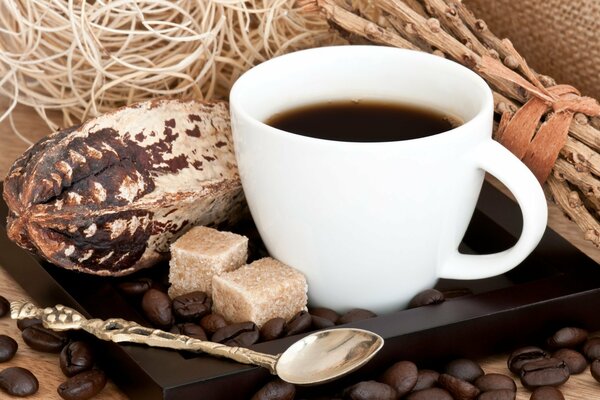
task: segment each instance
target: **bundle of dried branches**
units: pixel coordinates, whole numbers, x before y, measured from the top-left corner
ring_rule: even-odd
[[[547,192],[565,213],[582,229],[585,238],[600,248],[600,117],[600,105],[595,100],[580,96],[575,88],[565,85],[557,85],[553,79],[533,71],[508,40],[499,38],[490,31],[484,21],[475,17],[460,0],[382,0],[375,2],[340,0],[301,0],[300,4],[307,13],[319,13],[327,19],[331,25],[350,41],[361,41],[429,52],[454,60],[476,71],[488,82],[494,91],[495,109],[498,119],[493,136],[524,161],[544,185]]]

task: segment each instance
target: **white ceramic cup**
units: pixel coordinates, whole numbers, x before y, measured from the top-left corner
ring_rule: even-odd
[[[340,46],[305,50],[274,58],[249,70],[238,79],[231,90],[230,101],[234,143],[241,180],[251,213],[269,253],[275,258],[303,272],[308,280],[310,305],[329,307],[340,311],[360,307],[382,313],[402,309],[417,292],[434,286],[438,278],[477,279],[500,274],[518,265],[538,244],[547,223],[547,206],[541,186],[524,164],[491,138],[493,118],[493,100],[491,90],[479,76],[457,63],[425,53],[379,46]],[[465,124],[446,132],[414,140],[363,143],[323,140],[290,133],[266,125],[264,121],[275,114],[309,104],[348,100],[379,100],[419,105],[462,118]],[[514,247],[499,253],[487,255],[467,255],[459,253],[458,248],[474,211],[486,170],[509,188],[521,207],[524,222],[521,236]]]

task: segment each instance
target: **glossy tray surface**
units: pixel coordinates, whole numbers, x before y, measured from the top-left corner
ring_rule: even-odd
[[[600,329],[600,321],[595,310],[600,309],[600,266],[548,228],[541,243],[533,254],[518,267],[499,277],[472,281],[441,280],[436,287],[446,290],[468,290],[471,294],[450,299],[438,305],[400,311],[350,325],[374,331],[385,339],[384,348],[368,365],[347,379],[324,386],[301,390],[307,394],[331,392],[353,379],[368,377],[378,373],[384,366],[401,359],[411,359],[422,367],[455,357],[478,357],[506,350],[518,345],[527,344],[561,326],[573,324],[592,330]],[[268,373],[262,369],[219,359],[133,345],[119,345],[98,341],[104,370],[133,399],[246,399],[268,379]],[[75,308],[88,317],[103,318],[118,317],[145,323],[143,315],[116,289],[117,279],[95,277],[63,270],[40,260],[7,240],[5,228],[7,209],[3,201],[0,205],[0,263],[41,307],[61,303]],[[520,233],[521,223],[518,206],[491,185],[485,183],[478,206],[464,241],[464,251],[483,254],[509,248]],[[297,336],[254,345],[253,349],[273,354],[281,352],[301,336]],[[167,266],[163,265],[140,273],[159,276]]]

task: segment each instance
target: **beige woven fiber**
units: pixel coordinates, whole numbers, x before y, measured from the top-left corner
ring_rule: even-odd
[[[584,94],[600,99],[600,0],[463,0],[478,17],[484,19],[492,31],[503,37],[508,37],[525,57],[530,65],[537,71],[552,76],[560,83],[568,83],[574,85]]]

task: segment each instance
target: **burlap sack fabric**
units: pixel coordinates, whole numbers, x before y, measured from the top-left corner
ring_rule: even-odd
[[[463,0],[477,15],[486,21],[491,30],[501,37],[508,37],[526,58],[529,64],[537,71],[552,76],[560,83],[572,84],[584,94],[600,99],[600,0]]]

